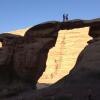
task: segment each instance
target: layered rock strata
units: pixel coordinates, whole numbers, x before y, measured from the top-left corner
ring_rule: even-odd
[[[69,72],[74,66],[77,58],[80,52],[85,46],[86,44],[87,46],[87,42],[90,38],[88,34],[89,30],[89,27],[84,27],[80,28],[77,28],[69,30],[68,29],[64,30],[60,30],[58,31],[58,35],[57,40],[54,47],[49,50],[46,65],[47,66],[45,71],[42,76],[42,78],[41,76],[38,82],[41,84],[41,83],[45,83],[50,84],[55,82],[64,76],[69,73]],[[30,28],[24,28],[26,29],[22,29],[11,32],[11,34],[14,34],[24,36],[25,32]],[[39,86],[38,86],[39,88],[41,87]]]
[[[46,66],[47,66],[45,71],[42,76],[39,80],[39,83],[48,83],[50,84],[55,82],[63,77],[70,72],[70,71],[74,66],[77,58],[82,49],[87,45],[87,41],[91,38],[88,36],[89,28],[90,27],[85,27],[83,28],[77,28],[70,30],[61,30],[58,32],[58,36],[55,46],[49,50],[48,57],[46,64]]]
[[[8,38],[9,36],[1,36],[1,41],[5,45],[1,48],[1,61],[0,65],[1,71],[0,76],[1,76],[0,80],[1,86],[0,91],[1,89],[0,98],[3,100],[3,99],[10,100],[40,100],[41,97],[44,100],[48,100],[46,99],[53,100],[51,99],[57,100],[60,98],[68,98],[72,97],[76,100],[84,100],[91,97],[91,96],[95,97],[95,100],[99,99],[99,81],[99,76],[98,78],[99,72],[99,40],[100,20],[95,19],[95,20],[86,21],[82,20],[77,20],[65,22],[51,22],[40,24],[36,26],[33,27],[26,32],[24,37],[18,36],[10,36],[10,39]],[[95,38],[91,41],[89,41],[89,45],[85,47],[85,48],[81,53],[79,56],[75,66],[67,76],[66,76],[50,87],[42,90],[36,91],[33,95],[32,88],[33,87],[35,88],[37,81],[44,71],[46,67],[47,54],[48,54],[49,49],[55,45],[57,39],[58,33],[59,30],[64,29],[70,29],[84,27],[86,26],[90,26],[90,30],[89,35]],[[2,60],[2,58],[5,54],[5,56]],[[91,93],[93,92],[94,96]],[[80,91],[81,89],[81,93],[80,95]],[[88,91],[90,91],[89,95]],[[96,33],[97,35],[94,34]],[[95,55],[92,54],[94,53]]]
[[[33,95],[33,99],[36,100],[42,100],[42,99],[46,100],[52,100],[52,97],[55,100],[63,100],[61,99],[68,100],[99,100],[100,98],[100,76],[99,78],[100,70],[100,52],[99,54],[100,48],[100,35],[99,37],[100,26],[98,25],[97,25],[90,28],[89,35],[93,37],[93,39],[89,41],[88,40],[88,45],[85,47],[79,55],[76,63],[74,67],[70,72],[69,75],[68,75],[64,77],[56,83],[49,87],[36,92]],[[98,36],[94,35],[97,34],[98,34]],[[39,97],[36,96],[39,95]],[[43,98],[41,99],[39,98]]]

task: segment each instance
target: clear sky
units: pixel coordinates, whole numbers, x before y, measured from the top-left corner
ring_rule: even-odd
[[[49,21],[53,20],[62,21],[62,17],[63,13],[68,13],[69,15],[69,19],[74,19],[78,18],[83,19],[91,19],[100,17],[100,0],[0,0],[0,33],[5,32],[13,31],[18,29],[22,29],[23,28],[32,26],[38,24],[42,22]]]

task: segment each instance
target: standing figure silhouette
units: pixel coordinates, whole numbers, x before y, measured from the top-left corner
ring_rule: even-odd
[[[68,14],[63,14],[63,22],[69,21],[68,20]]]

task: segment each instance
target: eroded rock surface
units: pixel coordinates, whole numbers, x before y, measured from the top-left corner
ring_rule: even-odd
[[[100,26],[98,25],[95,26],[90,28],[89,36],[90,35],[94,38],[88,42],[88,45],[83,49],[78,58],[76,64],[72,70],[70,71],[69,75],[66,76],[60,80],[56,83],[49,87],[36,92],[34,92],[33,96],[33,100],[42,100],[42,99],[46,100],[52,100],[52,97],[55,100],[60,100],[64,99],[67,100],[66,98],[70,98],[68,100],[99,100],[100,98],[100,66],[100,52],[99,54],[100,48],[100,38],[99,36]],[[96,34],[98,34],[98,36],[93,36]],[[58,98],[60,95],[61,99]],[[39,98],[43,98],[41,99]],[[97,32],[99,33],[96,33]]]
[[[51,22],[40,24],[36,26],[33,27],[26,32],[24,37],[20,36],[16,37],[18,36],[13,35],[13,37],[9,39],[10,38],[4,36],[1,40],[4,44],[2,48],[1,47],[0,56],[1,56],[0,61],[0,67],[1,71],[0,76],[0,86],[1,84],[0,91],[0,99],[5,100],[54,100],[58,100],[62,98],[64,99],[73,98],[76,100],[88,100],[88,96],[92,95],[95,100],[97,100],[100,98],[99,95],[99,85],[100,81],[99,72],[99,64],[100,66],[99,59],[99,51],[100,47],[99,43],[100,43],[99,39],[99,35],[94,37],[91,32],[99,34],[100,26],[100,21],[98,20],[85,21],[81,20],[73,20],[75,21],[61,22]],[[53,85],[47,88],[38,91],[34,91],[34,93],[32,88],[35,88],[37,82],[39,78],[45,70],[46,66],[46,62],[49,49],[53,47],[55,44],[58,35],[58,31],[61,29],[71,29],[80,27],[84,27],[86,26],[90,26],[90,31],[89,35],[90,35],[95,38],[91,41],[90,41],[88,46],[86,46],[79,56],[75,66],[68,75],[63,78]]]
[[[0,75],[1,79],[0,78],[1,90],[1,95],[0,93],[1,98],[2,98],[7,95],[12,95],[16,94],[21,91],[29,89],[31,89],[31,90],[36,88],[36,84],[38,80],[42,74],[45,70],[46,66],[46,62],[48,54],[49,49],[53,47],[55,44],[57,38],[59,27],[59,25],[51,26],[53,25],[51,22],[50,27],[51,28],[47,27],[43,29],[45,30],[41,31],[42,30],[41,26],[37,31],[32,31],[32,33],[30,33],[30,30],[26,32],[28,33],[24,36],[25,37],[13,35],[8,33],[1,34],[1,38],[0,38],[3,45],[3,46],[0,51],[0,57],[1,55],[0,61],[0,65],[1,71]],[[34,36],[29,36],[32,34]],[[3,90],[4,92],[4,93],[2,92]],[[9,84],[9,88],[8,86]]]

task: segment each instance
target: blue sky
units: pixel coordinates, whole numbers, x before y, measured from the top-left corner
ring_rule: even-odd
[[[78,18],[83,19],[91,19],[100,17],[100,0],[0,0],[0,33],[5,32],[13,31],[19,29],[32,26],[38,24],[42,22],[49,21],[53,20],[62,21],[62,17],[63,13],[68,13],[69,15],[69,19],[74,19]]]

